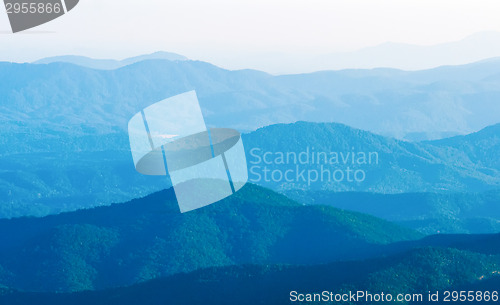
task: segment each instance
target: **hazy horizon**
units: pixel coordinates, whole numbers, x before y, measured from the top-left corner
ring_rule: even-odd
[[[0,58],[3,62],[26,63],[34,63],[47,59],[58,58],[73,57],[82,57],[98,61],[106,60],[121,61],[137,57],[147,56],[160,53],[170,53],[184,56],[189,60],[196,60],[205,61],[225,69],[234,70],[254,69],[276,75],[309,73],[313,72],[329,70],[362,69],[388,68],[406,71],[414,71],[425,70],[443,66],[449,66],[469,64],[500,57],[500,32],[485,32],[475,34],[458,41],[429,46],[422,46],[390,42],[349,52],[314,55],[303,54],[294,56],[275,53],[267,53],[248,61],[231,64],[221,61],[212,62],[197,58],[192,58],[182,53],[173,52],[169,50],[157,50],[146,53],[131,54],[125,57],[99,56],[93,56],[84,52],[76,53],[56,53],[27,60],[13,60],[5,58]],[[497,38],[491,40],[490,48],[481,48],[480,52],[473,50],[467,54],[467,48],[471,49],[471,45],[484,45],[490,37]],[[280,69],[280,65],[286,65],[287,60],[298,63],[287,69]],[[419,59],[407,60],[407,58],[419,53],[426,54]],[[274,66],[275,69],[269,69],[269,60],[280,59]],[[457,50],[458,56],[450,54],[453,50]],[[392,53],[390,57],[380,54]]]
[[[299,73],[334,69],[387,67],[408,70],[417,70],[443,65],[468,63],[500,55],[500,23],[497,17],[500,5],[497,1],[483,1],[479,4],[448,1],[415,0],[405,1],[384,0],[375,2],[361,0],[315,1],[251,0],[230,1],[224,0],[168,2],[155,0],[146,0],[139,2],[111,0],[104,2],[96,0],[82,0],[75,9],[62,17],[33,29],[16,34],[11,33],[5,10],[0,10],[0,61],[29,62],[48,57],[64,55],[79,55],[94,58],[120,59],[161,51],[177,53],[194,60],[206,61],[227,69],[255,69],[275,74]]]

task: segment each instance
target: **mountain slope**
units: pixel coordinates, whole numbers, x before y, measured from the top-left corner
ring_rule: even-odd
[[[358,291],[368,291],[373,294],[391,294],[395,300],[398,293],[423,294],[424,299],[429,291],[449,289],[467,284],[467,288],[481,278],[485,279],[484,285],[488,285],[490,279],[498,270],[500,260],[499,256],[490,256],[459,250],[429,247],[415,250],[389,258],[356,262],[347,262],[313,266],[246,266],[228,267],[202,270],[187,274],[182,274],[133,286],[104,291],[67,294],[43,294],[21,293],[5,290],[0,299],[11,304],[29,304],[34,301],[38,304],[107,304],[189,304],[290,304],[291,292],[306,294],[320,293],[327,291],[341,294]],[[367,304],[366,299],[360,298],[358,303]]]
[[[425,234],[477,233],[493,233],[500,232],[500,190],[481,193],[416,193],[394,194],[383,194],[352,192],[339,193],[330,191],[308,191],[292,190],[284,193],[289,197],[305,204],[321,204],[372,215],[419,231]]]
[[[305,183],[287,183],[284,178],[279,181],[263,181],[259,179],[262,184],[280,191],[304,204],[322,204],[369,214],[391,221],[395,221],[428,234],[445,233],[492,233],[500,231],[500,196],[499,192],[500,164],[497,156],[500,149],[500,125],[491,126],[473,134],[435,141],[415,143],[402,142],[332,124],[318,125],[307,123],[302,123],[289,126],[279,125],[263,128],[247,136],[250,146],[260,147],[262,151],[254,158],[250,152],[250,162],[259,160],[265,152],[298,152],[314,148],[316,152],[378,152],[379,164],[364,164],[360,166],[356,164],[335,164],[323,167],[332,171],[349,167],[362,169],[366,174],[366,179],[361,183],[342,181],[335,183],[327,183],[318,180],[309,185]],[[284,172],[296,165],[303,169],[314,169],[319,172],[323,169],[317,164],[279,164],[273,160],[272,164],[258,163],[251,178],[261,178],[264,168]],[[276,139],[265,144],[259,143],[262,139]],[[279,136],[286,133],[290,135],[286,138]],[[399,192],[411,192],[406,194],[396,194]]]
[[[419,143],[406,142],[384,137],[343,125],[332,123],[313,123],[300,122],[287,125],[281,124],[264,127],[243,137],[246,149],[250,172],[249,179],[253,182],[283,192],[294,189],[305,190],[358,191],[384,193],[457,191],[461,192],[484,191],[500,187],[500,167],[488,161],[494,159],[500,147],[494,136],[487,132],[479,134],[484,142],[491,143],[491,148],[486,154],[477,156],[489,162],[483,166],[478,166],[476,157],[467,152],[449,148],[433,142]],[[466,137],[460,138],[465,141],[470,138]]]
[[[419,238],[419,234],[373,217],[326,207],[303,206],[281,195],[254,185],[248,185],[235,195],[209,207],[186,214],[179,214],[172,189],[127,203],[47,217],[39,219],[25,218],[0,221],[0,232],[10,232],[0,236],[2,251],[0,255],[0,284],[8,287],[36,291],[77,291],[127,285],[150,279],[208,267],[247,264],[315,264],[380,255],[383,245],[399,241]]]
[[[480,132],[469,136],[454,138],[455,147],[445,146],[442,141],[413,143],[396,140],[335,123],[311,123],[299,122],[294,124],[269,126],[243,135],[250,181],[280,192],[287,192],[291,190],[316,191],[397,193],[408,192],[481,192],[500,188],[500,169],[496,156],[500,148],[495,132]],[[0,146],[5,147],[1,154],[0,163],[0,217],[16,217],[26,215],[35,215],[39,216],[129,200],[149,194],[169,186],[168,179],[141,175],[134,170],[127,134],[118,132],[101,135],[85,135],[66,138],[58,133],[48,135],[36,130],[29,134],[12,133],[0,139]],[[289,162],[278,160],[279,154],[293,153],[297,157],[308,152],[309,162],[295,161],[292,154]],[[314,181],[314,174],[320,175],[323,168],[327,172],[327,177]],[[353,181],[353,174],[360,169],[362,181]],[[270,171],[264,178],[264,170],[277,171],[276,179],[272,179]],[[366,155],[366,162],[357,163],[359,153]],[[293,170],[290,182],[284,176],[287,170]],[[337,157],[337,163],[330,161],[333,152]],[[328,163],[323,165],[325,158],[317,154],[326,154]],[[267,157],[269,165],[263,160],[264,154],[272,154]],[[307,179],[308,170],[312,170],[311,179]],[[345,177],[339,180],[338,171]],[[347,177],[351,169],[351,182]],[[375,154],[369,163],[370,154]],[[304,171],[305,178],[299,175]],[[485,144],[473,144],[477,141]],[[356,156],[353,164],[352,155]],[[313,154],[316,161],[312,161]]]
[[[275,77],[258,71],[228,71],[206,63],[193,61],[145,60],[111,71],[96,70],[66,63],[54,63],[45,65],[0,63],[0,182],[0,217],[14,217],[24,215],[43,215],[93,206],[125,201],[168,187],[164,180],[141,176],[133,170],[126,131],[128,120],[136,113],[152,103],[195,88],[208,126],[231,127],[247,130],[280,122],[311,121],[339,122],[374,132],[403,137],[417,133],[413,138],[424,138],[470,132],[500,121],[498,74],[500,62],[494,61],[455,67],[444,67],[427,71],[409,72],[386,69],[333,71]],[[320,145],[334,151],[366,148],[381,153],[381,164],[369,168],[367,181],[361,185],[344,184],[324,186],[327,189],[392,193],[407,191],[417,192],[438,191],[482,191],[498,186],[497,146],[475,152],[475,156],[462,152],[461,148],[421,143],[413,145],[371,135],[342,127],[326,127],[324,131],[319,128],[305,128],[303,132],[318,131],[320,136],[298,137],[304,144],[293,147],[300,150]],[[341,147],[319,143],[333,141],[338,131],[330,133],[329,129],[346,129]],[[298,124],[297,130],[292,126],[273,133],[273,137],[289,137],[288,132],[298,135],[302,125]],[[254,144],[269,148],[274,138],[262,138]],[[82,172],[86,179],[74,179]],[[486,143],[493,143],[491,139],[485,138]],[[244,144],[248,150],[255,147]]]
[[[295,122],[299,120],[319,122],[338,122],[374,132],[402,138],[408,135],[417,134],[414,138],[443,137],[439,134],[462,134],[469,133],[500,122],[498,76],[500,62],[496,61],[413,72],[386,69],[331,71],[297,75],[275,76],[252,70],[228,71],[206,63],[182,60],[176,61],[154,59],[136,62],[145,59],[140,57],[126,62],[128,66],[112,71],[98,71],[75,65],[57,62],[45,65],[0,63],[0,93],[3,97],[1,108],[3,117],[11,124],[15,125],[12,120],[20,119],[31,127],[42,121],[55,128],[62,121],[74,128],[83,123],[87,128],[110,128],[125,129],[127,120],[146,106],[175,94],[196,89],[209,124],[251,130],[271,124]],[[159,58],[153,55],[145,58]]]
[[[440,147],[447,153],[446,157],[452,161],[459,160],[460,157],[466,156],[471,161],[476,164],[477,167],[488,171],[488,168],[500,169],[500,160],[499,156],[500,142],[500,124],[495,124],[470,135],[460,136],[434,141],[431,142],[432,145]],[[453,155],[456,159],[451,159]]]

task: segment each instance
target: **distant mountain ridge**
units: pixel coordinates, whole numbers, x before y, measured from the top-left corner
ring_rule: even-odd
[[[68,128],[81,128],[80,123],[89,129],[108,130],[112,128],[124,130],[128,118],[144,107],[167,97],[193,89],[197,91],[208,125],[222,125],[243,130],[253,130],[267,125],[300,121],[323,122],[338,122],[357,128],[394,137],[415,140],[425,140],[460,134],[467,134],[500,122],[500,107],[496,101],[500,98],[499,86],[500,61],[491,61],[412,72],[389,69],[328,71],[307,74],[274,76],[262,72],[249,70],[230,71],[202,62],[182,60],[148,59],[114,70],[96,70],[57,61],[49,65],[0,63],[0,93],[4,98],[0,106],[3,118],[9,129],[16,126],[13,121],[27,122],[31,128],[42,125],[52,129],[63,123]],[[50,122],[46,118],[57,118]]]
[[[348,152],[353,149],[379,152],[381,157],[379,165],[366,168],[371,171],[365,183],[359,185],[347,184],[328,185],[323,188],[333,190],[391,193],[448,191],[479,192],[497,187],[499,171],[494,131],[488,135],[477,133],[485,139],[471,144],[408,143],[377,135],[388,134],[399,138],[426,139],[446,135],[466,134],[500,122],[500,62],[495,61],[412,72],[389,69],[331,71],[299,75],[274,76],[258,71],[228,71],[207,63],[187,60],[174,61],[157,59],[141,61],[115,70],[95,70],[67,63],[37,64],[0,63],[0,157],[0,217],[14,217],[22,215],[44,215],[86,207],[127,201],[168,187],[168,181],[142,176],[134,171],[126,132],[128,120],[136,113],[155,102],[185,91],[196,89],[207,125],[213,127],[230,127],[242,130],[253,130],[259,127],[303,121],[317,122],[316,126],[300,123],[286,127],[268,127],[246,136],[248,157],[252,148],[279,150],[275,143],[282,143],[284,148],[299,152],[309,147],[318,150]],[[283,191],[297,186],[262,183],[276,190]],[[286,138],[294,139],[295,143],[286,143]],[[318,122],[331,122],[325,125]]]
[[[500,188],[500,167],[496,157],[500,148],[497,134],[490,130],[499,130],[500,124],[471,135],[434,142],[407,142],[381,136],[335,123],[315,123],[299,122],[294,124],[281,124],[264,127],[243,137],[246,146],[250,181],[283,192],[294,190],[321,190],[341,192],[349,191],[385,193],[426,192],[476,192]],[[290,152],[296,155],[303,154],[305,162],[293,158],[286,158],[282,161],[279,157]],[[360,162],[351,157],[360,154],[364,156],[375,154],[371,163],[364,157]],[[355,171],[361,171],[360,179],[354,179]],[[290,181],[285,176],[288,170],[293,174]],[[310,179],[303,176],[311,172]],[[342,161],[342,155],[347,156],[351,156]],[[347,171],[351,171],[351,182]],[[331,164],[331,155],[335,158]]]
[[[349,69],[367,69],[386,68],[413,71],[431,69],[442,66],[463,65],[474,62],[487,61],[491,58],[496,58],[500,56],[500,31],[484,31],[470,35],[458,40],[433,44],[412,44],[394,41],[389,41],[352,50],[323,53],[312,51],[307,54],[300,52],[294,54],[294,50],[278,52],[265,52],[235,55],[239,62],[219,60],[218,63],[231,68],[251,68],[265,71],[274,74],[296,74],[309,73],[317,71]]]
[[[463,65],[471,62],[482,61],[486,58],[492,58],[500,56],[500,33],[495,31],[484,32],[476,33],[458,41],[436,44],[438,45],[415,45],[402,43],[388,42],[379,45],[368,47],[352,52],[336,53],[320,55],[307,62],[316,69],[322,66],[324,70],[328,69],[355,68],[362,69],[382,67],[388,67],[406,70],[416,70],[431,69],[438,66],[449,65]]]
[[[121,60],[107,59],[95,59],[90,57],[69,55],[44,58],[33,62],[35,64],[67,63],[73,64],[88,68],[106,70],[113,70],[142,61],[149,60],[167,60],[171,61],[188,60],[188,58],[178,54],[166,52],[155,52],[155,53],[133,57]]]
[[[500,190],[478,193],[415,193],[393,194],[382,194],[351,192],[339,193],[325,190],[309,191],[292,190],[284,193],[289,197],[305,204],[324,205],[329,205],[337,208],[369,214],[419,231],[425,234],[477,233],[495,233],[500,232]]]
[[[295,124],[270,126],[242,135],[247,157],[250,181],[284,193],[295,190],[311,191],[360,192],[395,194],[406,192],[457,193],[480,192],[498,189],[500,184],[500,169],[497,156],[500,145],[494,126],[469,136],[453,138],[449,140],[414,143],[396,140],[335,123],[312,123],[300,122]],[[157,177],[144,176],[136,172],[131,158],[127,134],[118,132],[111,134],[65,138],[56,134],[49,138],[44,135],[14,134],[0,139],[5,148],[0,163],[0,193],[4,199],[0,209],[0,217],[16,217],[24,215],[45,215],[116,202],[123,202],[161,190],[169,186],[168,180]],[[296,175],[304,170],[322,171],[319,164],[275,164],[254,163],[265,153],[293,152],[298,155],[308,150],[326,153],[377,152],[379,164],[353,165],[336,164],[323,166],[332,173],[338,169],[345,173],[348,166],[365,171],[366,179],[361,182],[319,180],[308,182],[296,177],[291,183],[283,179],[272,181],[259,180],[255,173],[263,174],[264,169],[277,170],[282,174],[291,168]],[[29,150],[25,154],[18,151]]]
[[[500,158],[498,158],[500,145],[500,123],[492,126],[489,126],[482,130],[466,136],[461,136],[453,137],[432,142],[431,143],[450,150],[454,150],[454,154],[460,154],[469,156],[470,160],[474,162],[478,167],[482,167],[500,169]]]

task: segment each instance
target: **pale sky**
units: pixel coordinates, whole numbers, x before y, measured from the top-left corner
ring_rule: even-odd
[[[266,68],[265,58],[297,58],[322,54],[351,51],[388,42],[428,45],[457,41],[477,32],[488,31],[500,31],[500,1],[419,0],[196,0],[80,0],[79,5],[63,17],[24,33],[11,34],[5,10],[0,10],[0,61],[29,61],[49,56],[69,54],[118,59],[162,50],[179,53],[193,59],[203,60],[228,68]]]

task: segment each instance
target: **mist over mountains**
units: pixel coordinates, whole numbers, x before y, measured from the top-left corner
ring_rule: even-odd
[[[393,138],[420,139],[438,138],[475,131],[500,122],[500,86],[500,62],[496,60],[411,72],[387,69],[330,71],[298,75],[273,76],[262,72],[249,70],[228,71],[204,62],[191,61],[174,54],[159,53],[123,61],[115,64],[132,63],[114,70],[92,69],[64,61],[102,64],[98,61],[71,57],[47,59],[48,64],[24,64],[0,63],[0,119],[2,126],[0,133],[0,178],[1,216],[42,215],[125,201],[161,190],[169,186],[168,180],[142,176],[134,171],[126,131],[130,117],[152,103],[185,91],[196,89],[208,126],[231,127],[246,131],[260,129],[243,136],[248,158],[253,148],[274,152],[284,150],[299,153],[309,148],[318,151],[345,153],[353,151],[377,152],[380,164],[365,165],[366,179],[361,183],[299,183],[295,185],[262,181],[253,182],[281,192],[294,188],[305,190],[354,191],[386,193],[417,192],[480,192],[497,188],[499,183],[498,146],[498,124],[475,134],[434,142],[405,142]],[[312,122],[281,125],[300,120]],[[388,134],[394,137],[384,137],[377,134]],[[313,122],[336,122],[327,124]]]
[[[242,135],[247,157],[250,182],[284,193],[294,190],[345,192],[372,192],[386,194],[396,194],[406,192],[481,192],[500,188],[500,170],[496,156],[500,144],[497,131],[500,125],[496,125],[474,134],[445,140],[416,143],[401,141],[334,123],[327,124],[299,122],[287,125],[273,125]],[[0,207],[1,217],[12,217],[26,215],[45,215],[82,208],[131,200],[169,187],[169,181],[166,177],[145,176],[136,172],[130,156],[128,138],[124,132],[107,135],[67,138],[60,135],[39,142],[24,153],[11,153],[1,157],[0,190],[4,203]],[[368,164],[338,164],[298,163],[279,163],[272,157],[270,165],[259,159],[266,153],[274,154],[285,153],[303,154],[314,149],[316,153],[331,153],[348,154],[355,152],[377,153],[378,163]],[[365,179],[361,181],[349,181],[346,175],[342,180],[326,179],[307,180],[307,170],[321,174],[322,167],[330,172],[330,178],[338,169],[345,174],[349,168],[362,171]],[[288,170],[294,170],[294,175],[306,170],[305,177],[289,182],[284,177],[273,179],[270,172],[265,178],[264,170],[275,171],[281,176]],[[474,143],[474,149],[469,148]]]
[[[190,61],[176,55],[164,53],[117,62],[74,57],[48,59],[36,64],[0,63],[0,219],[0,235],[0,304],[136,304],[147,295],[149,304],[164,304],[174,298],[173,304],[235,304],[243,296],[242,304],[287,304],[290,288],[305,290],[325,289],[386,291],[395,293],[459,288],[469,284],[480,289],[497,284],[500,261],[499,235],[441,235],[445,233],[499,233],[500,165],[498,154],[500,147],[500,61],[494,60],[467,65],[412,72],[387,69],[330,71],[299,75],[274,76],[253,70],[228,71],[204,62]],[[181,215],[167,177],[145,177],[134,170],[126,127],[131,116],[154,102],[196,88],[208,126],[238,128],[242,134],[251,180],[240,192],[216,204]],[[321,174],[328,169],[334,180],[286,179],[287,171]],[[336,171],[355,176],[336,181]],[[287,155],[296,156],[299,161],[282,161]],[[272,179],[262,178],[266,168]]]
[[[133,57],[122,60],[104,59],[96,59],[83,56],[58,56],[45,58],[32,62],[35,64],[65,63],[75,64],[80,66],[95,69],[108,70],[112,70],[116,69],[139,62],[146,60],[153,60],[153,59],[174,61],[181,60],[189,60],[186,57],[178,54],[166,52],[156,52],[151,54]]]
[[[379,45],[368,47],[352,52],[334,53],[316,56],[308,63],[316,69],[339,69],[347,67],[363,69],[381,67],[388,67],[406,70],[418,70],[431,69],[439,66],[448,65],[460,65],[472,62],[479,61],[489,58],[498,57],[500,53],[500,33],[493,31],[486,31],[473,34],[461,40],[433,45],[415,45],[402,43],[388,42]]]

